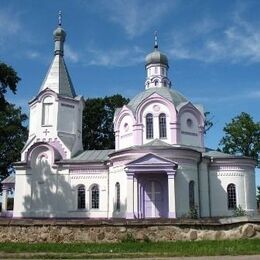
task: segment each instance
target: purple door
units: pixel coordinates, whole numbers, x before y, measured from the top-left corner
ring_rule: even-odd
[[[157,181],[151,180],[153,181],[148,181],[144,187],[144,217],[147,218],[154,218],[161,217],[163,213],[163,195],[161,186],[159,182]]]

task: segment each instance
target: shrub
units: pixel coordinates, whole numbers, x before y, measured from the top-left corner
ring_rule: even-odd
[[[233,211],[233,216],[238,217],[242,216],[246,216],[246,211],[240,206],[242,205],[238,205],[238,207],[236,207]]]

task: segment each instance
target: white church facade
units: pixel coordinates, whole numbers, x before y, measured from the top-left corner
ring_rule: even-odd
[[[126,105],[116,110],[114,117],[115,150],[83,150],[82,141],[82,113],[84,106],[84,99],[76,94],[65,63],[63,47],[66,35],[60,24],[54,32],[55,49],[53,61],[38,93],[30,102],[29,134],[28,139],[21,153],[21,161],[16,163],[15,188],[13,217],[52,218],[125,218],[132,219],[155,218],[181,218],[195,208],[199,217],[229,216],[233,214],[233,210],[240,205],[249,214],[254,214],[256,210],[255,179],[255,161],[249,158],[226,154],[206,148],[204,144],[204,114],[202,106],[194,104],[189,101],[172,87],[168,74],[169,66],[167,56],[160,52],[155,38],[154,50],[146,57],[145,68],[147,72],[144,91],[138,94]]]

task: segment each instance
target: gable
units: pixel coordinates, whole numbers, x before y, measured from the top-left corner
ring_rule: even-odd
[[[175,162],[162,157],[156,155],[152,153],[149,153],[133,161],[132,161],[126,165],[127,167],[132,166],[159,166],[157,165],[166,166],[176,166],[177,168],[177,163],[175,163]]]

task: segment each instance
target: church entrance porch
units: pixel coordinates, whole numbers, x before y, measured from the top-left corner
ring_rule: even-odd
[[[125,168],[127,176],[127,205],[126,218],[168,218],[176,218],[175,201],[175,175],[177,167],[176,163],[167,159],[158,156],[154,154],[149,153],[127,164]]]
[[[137,179],[139,186],[139,205],[138,212],[139,218],[152,218],[167,217],[168,209],[168,202],[167,175],[162,173],[155,173],[148,176],[150,177],[141,175]]]

